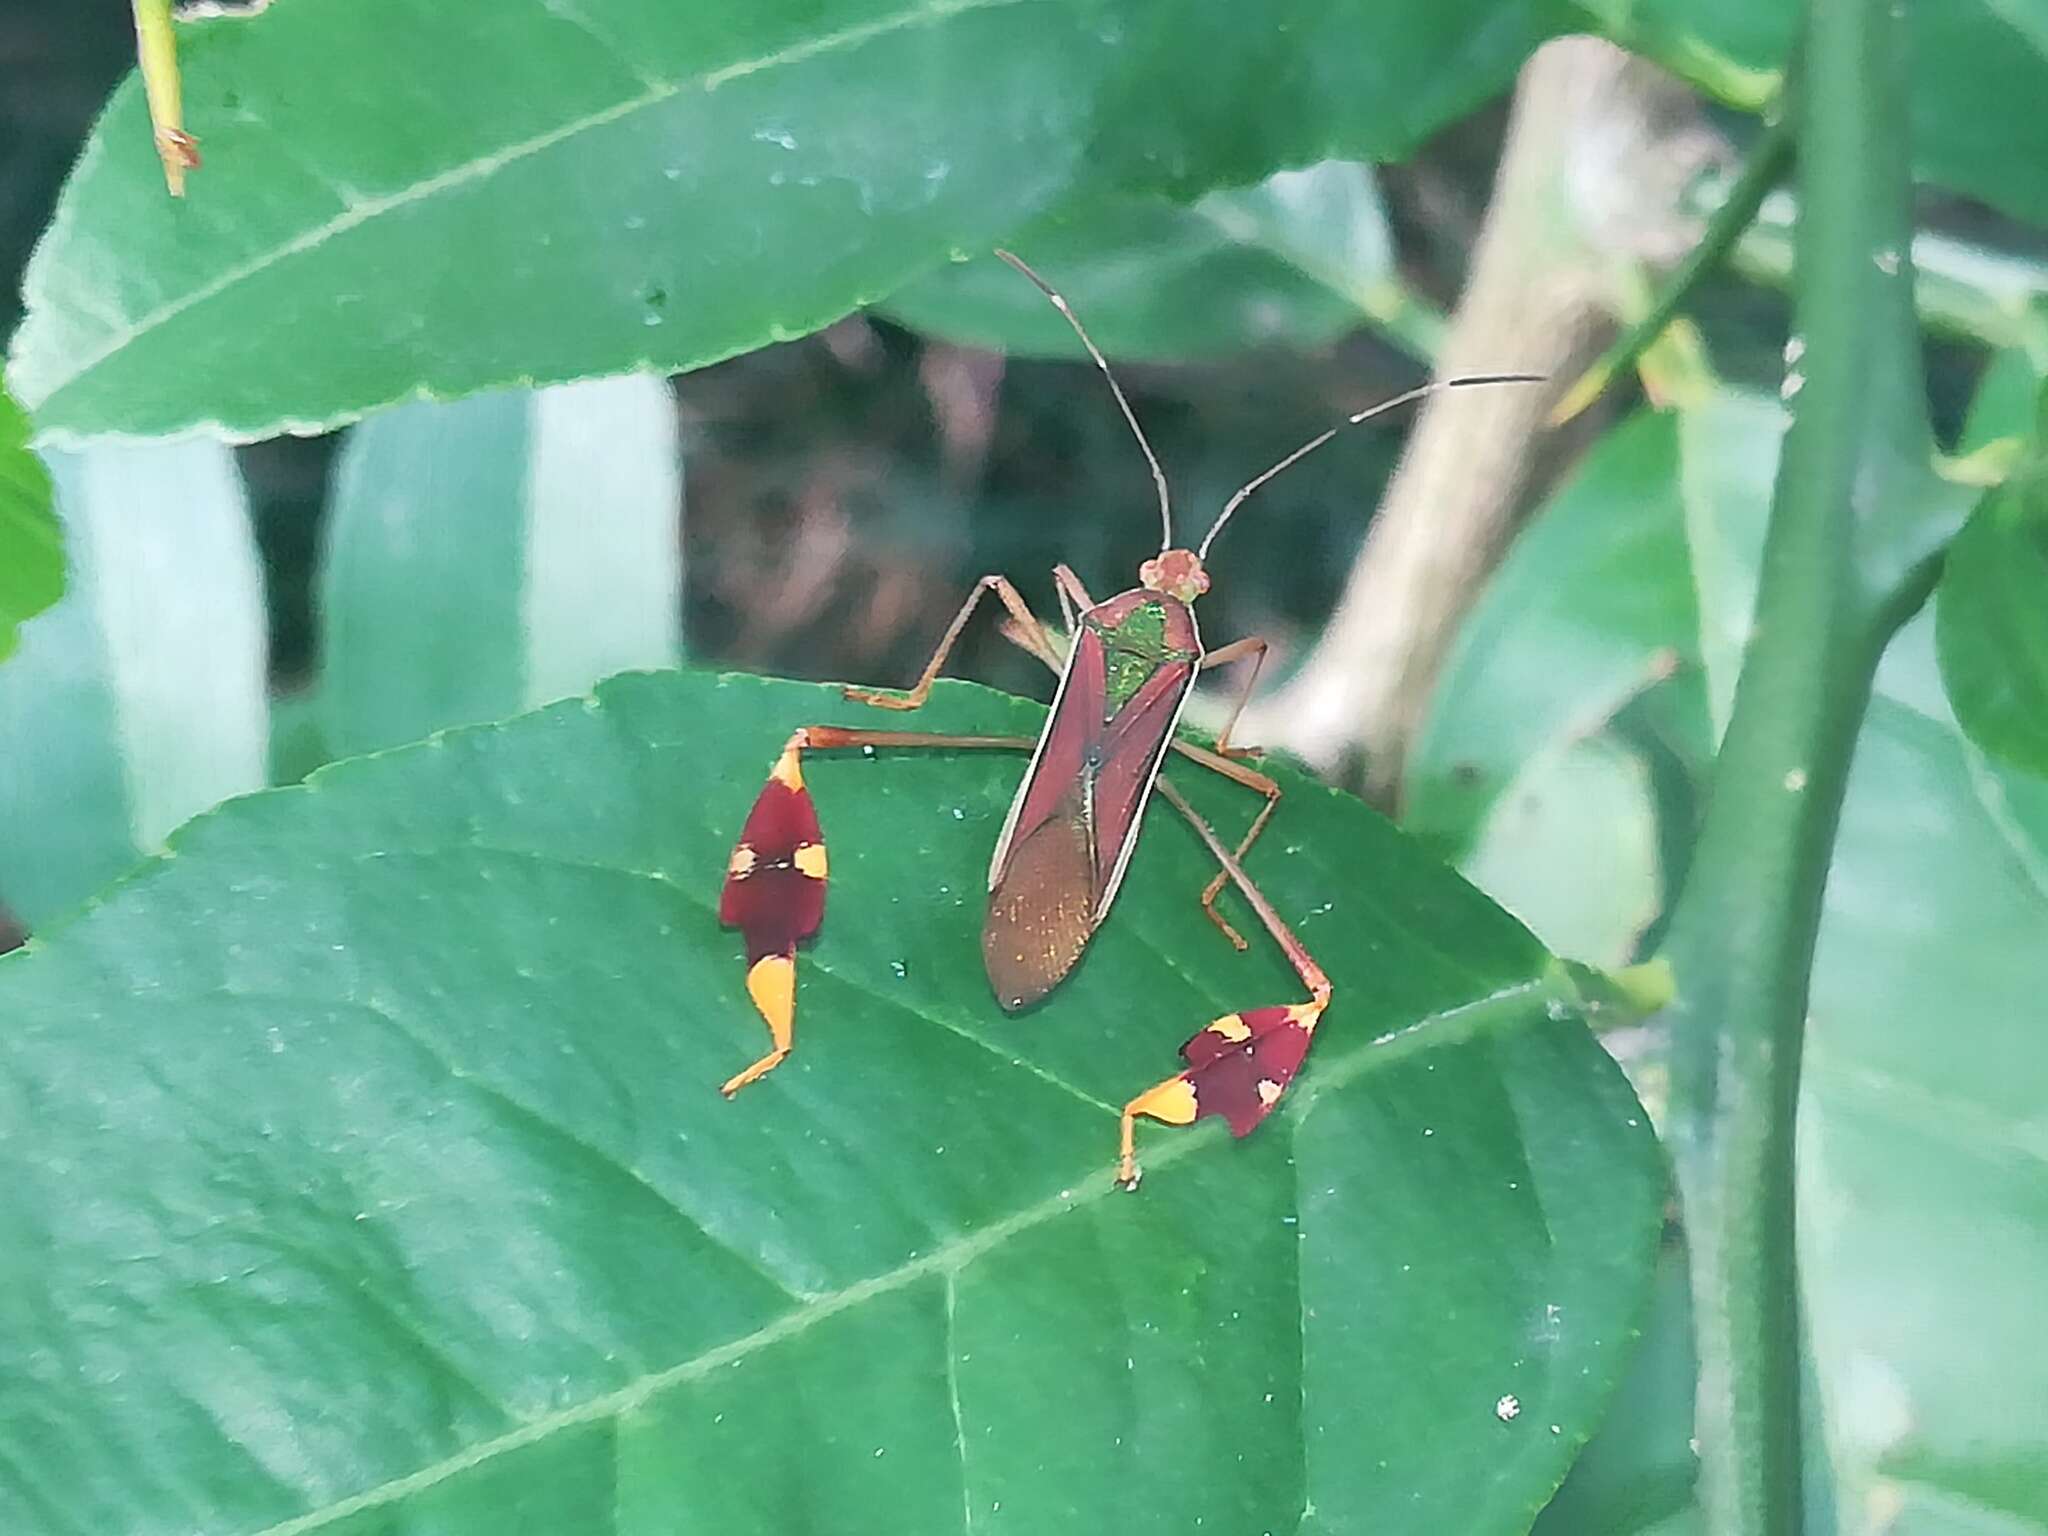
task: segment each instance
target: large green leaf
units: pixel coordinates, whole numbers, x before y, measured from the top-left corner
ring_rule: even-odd
[[[32,927],[77,904],[195,813],[263,783],[266,642],[261,577],[239,476],[225,448],[198,441],[146,447],[103,447],[49,456],[74,571],[70,589],[58,605],[25,628],[21,651],[0,670],[0,898]]]
[[[1591,1443],[1533,1528],[1538,1536],[1691,1536],[1701,1530],[1700,1511],[1692,1496],[1697,1468],[1692,1407],[1696,1376],[1691,1340],[1690,1299],[1682,1245],[1672,1242],[1660,1256],[1651,1309],[1635,1359],[1618,1390],[1608,1423]]]
[[[151,433],[210,421],[239,436],[338,420],[421,391],[441,396],[516,382],[699,364],[821,325],[960,252],[983,250],[1085,182],[1194,190],[1336,155],[1394,154],[1504,84],[1536,33],[1532,0],[1467,0],[1429,9],[1292,0],[1286,17],[1220,0],[1137,8],[1099,0],[792,0],[674,5],[666,1],[296,0],[251,19],[184,28],[187,115],[208,159],[182,202],[163,197],[139,87],[125,84],[94,132],[29,273],[13,379],[43,428],[60,433]]]
[[[1012,242],[1067,298],[1101,348],[1113,359],[1197,360],[1268,343],[1311,349],[1366,323],[1377,323],[1426,353],[1437,322],[1401,282],[1383,207],[1369,166],[1334,161],[1274,175],[1253,188],[1213,192],[1189,206],[1158,195],[1088,196],[1065,205],[1016,233]],[[1017,355],[1074,357],[1078,344],[1064,319],[1012,271],[993,260],[947,265],[893,294],[884,307],[893,317],[928,332]]]
[[[64,588],[64,556],[60,530],[53,511],[50,480],[41,462],[27,449],[28,423],[12,396],[0,390],[0,661],[14,651],[20,624],[56,603]]]
[[[619,669],[672,665],[678,659],[681,595],[679,450],[673,400],[659,378],[630,376],[529,391],[497,392],[450,404],[416,403],[371,418],[353,431],[340,458],[320,579],[322,736],[334,754],[351,754],[417,739],[451,725],[489,720],[583,691]]]
[[[864,714],[825,688],[673,673],[616,680],[593,699],[323,770],[302,787],[246,798],[184,830],[162,862],[28,954],[0,961],[0,1104],[34,1133],[1,1136],[0,1422],[35,1455],[0,1457],[0,1528],[50,1533],[610,1529],[622,1532],[1272,1529],[1521,1532],[1558,1480],[1626,1360],[1647,1283],[1664,1175],[1638,1105],[1576,1016],[1564,977],[1521,928],[1355,802],[1280,768],[1289,796],[1252,868],[1334,977],[1337,997],[1291,1100],[1251,1139],[1147,1126],[1143,1189],[1111,1189],[1116,1104],[1169,1069],[1182,1036],[1218,1012],[1299,995],[1276,956],[1228,949],[1194,900],[1211,866],[1189,830],[1159,807],[1112,919],[1075,977],[1031,1016],[1005,1018],[989,1000],[976,941],[987,852],[1019,769],[1013,754],[813,755],[806,768],[833,851],[832,913],[801,959],[797,1055],[730,1105],[714,1085],[760,1046],[737,941],[713,916],[728,844],[791,725]],[[939,729],[1030,731],[1036,705],[948,684],[919,719]],[[1174,766],[1197,802],[1241,826],[1244,792]]]
[[[2048,1348],[2033,1320],[2048,1279],[2048,1185],[2040,1110],[2048,1083],[2041,1046],[2040,1001],[2048,987],[2048,781],[1989,767],[1940,709],[1938,691],[1912,681],[1933,672],[1931,624],[1921,620],[1896,643],[1860,741],[1832,869],[1814,977],[1802,1120],[1802,1246],[1811,1334],[1824,1391],[1843,1510],[1891,1511],[1895,1529],[1933,1532],[2048,1531]]]

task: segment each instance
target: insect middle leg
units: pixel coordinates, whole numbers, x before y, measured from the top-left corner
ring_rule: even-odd
[[[1173,747],[1185,757],[1264,796],[1265,803],[1235,849],[1235,857],[1242,862],[1263,831],[1276,809],[1282,793],[1279,784],[1269,776],[1244,765],[1242,758],[1257,756],[1256,749],[1231,748],[1228,738],[1255,688],[1269,650],[1268,642],[1254,635],[1222,647],[1202,658],[1203,671],[1251,655],[1255,657],[1253,668],[1212,750],[1176,740]],[[1201,907],[1235,948],[1243,952],[1248,946],[1244,939],[1214,905],[1230,877],[1227,869],[1217,874],[1201,893]]]
[[[794,959],[797,943],[814,935],[822,922],[828,871],[824,840],[801,767],[804,750],[865,747],[1030,750],[1037,744],[1033,738],[867,730],[810,724],[794,731],[785,743],[731,853],[720,901],[720,922],[742,929],[747,955],[746,987],[770,1034],[769,1052],[725,1082],[721,1091],[729,1097],[778,1066],[792,1048],[795,993]]]

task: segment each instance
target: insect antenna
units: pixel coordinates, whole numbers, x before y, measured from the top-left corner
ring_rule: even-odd
[[[1173,543],[1168,485],[1164,472],[1135,415],[1101,351],[1097,348],[1066,300],[1028,265],[1013,253],[999,248],[994,253],[1038,288],[1069,323],[1106,379],[1119,407],[1147,460],[1156,486],[1162,523],[1162,554]]]
[[[1433,382],[1413,388],[1350,416],[1336,426],[1326,430],[1289,454],[1255,477],[1231,496],[1196,550],[1197,559],[1206,559],[1211,544],[1239,506],[1256,490],[1351,426],[1360,424],[1411,402],[1448,389],[1473,386],[1545,382],[1547,375],[1519,373],[1462,376]]]

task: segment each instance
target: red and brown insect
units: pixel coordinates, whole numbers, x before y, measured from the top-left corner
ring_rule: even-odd
[[[997,252],[1059,308],[1099,367],[1152,470],[1163,528],[1161,551],[1139,568],[1139,586],[1098,603],[1065,564],[1053,571],[1067,635],[1049,632],[1004,576],[983,576],[964,602],[914,687],[902,694],[847,688],[848,699],[899,711],[919,708],[981,598],[993,591],[1009,612],[1002,633],[1060,675],[1046,727],[1038,738],[947,735],[806,724],[787,740],[731,854],[719,915],[746,938],[748,991],[770,1030],[771,1050],[722,1086],[728,1097],[771,1070],[790,1052],[793,1033],[795,947],[821,926],[827,875],[826,850],[800,765],[804,750],[860,747],[1029,750],[1033,754],[992,855],[982,945],[985,968],[999,1005],[1013,1011],[1041,999],[1070,972],[1109,912],[1133,852],[1145,807],[1154,788],[1188,820],[1222,867],[1200,898],[1206,912],[1238,949],[1247,945],[1213,905],[1226,881],[1235,884],[1299,975],[1307,999],[1218,1017],[1182,1045],[1186,1068],[1131,1098],[1122,1111],[1117,1179],[1128,1189],[1138,1184],[1133,1125],[1140,1115],[1177,1126],[1216,1114],[1245,1136],[1269,1113],[1301,1066],[1332,991],[1325,973],[1247,875],[1240,862],[1264,829],[1282,793],[1228,738],[1262,667],[1268,644],[1255,636],[1205,651],[1191,605],[1211,585],[1203,563],[1216,536],[1248,495],[1342,430],[1333,426],[1234,493],[1195,550],[1174,545],[1167,480],[1109,366],[1063,298],[1012,254]],[[1159,771],[1170,750],[1263,794],[1265,803],[1233,851]],[[1199,672],[1247,657],[1254,665],[1214,750],[1177,738],[1176,727]],[[1440,388],[1536,380],[1532,375],[1486,375],[1422,386],[1346,419],[1351,426]]]

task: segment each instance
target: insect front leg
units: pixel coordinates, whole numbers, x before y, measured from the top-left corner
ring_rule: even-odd
[[[1055,587],[1061,606],[1064,623],[1070,634],[1078,621],[1079,613],[1098,606],[1078,576],[1067,564],[1059,563],[1054,568]]]
[[[1140,1116],[1184,1126],[1205,1115],[1224,1116],[1236,1136],[1246,1136],[1273,1108],[1302,1065],[1333,990],[1325,973],[1243,869],[1237,857],[1171,783],[1161,777],[1157,790],[1191,823],[1291,962],[1310,996],[1306,1001],[1228,1014],[1214,1020],[1182,1045],[1186,1068],[1128,1101],[1121,1115],[1117,1181],[1126,1189],[1136,1189],[1140,1176],[1135,1150],[1135,1121]]]
[[[829,867],[822,832],[802,770],[804,751],[867,747],[1031,750],[1036,741],[1026,737],[966,736],[865,730],[809,724],[794,731],[782,748],[730,854],[719,906],[720,923],[741,929],[747,951],[747,990],[770,1033],[770,1050],[724,1083],[721,1090],[728,1098],[774,1069],[792,1050],[795,995],[794,957],[798,944],[818,932],[824,912]]]
[[[999,597],[1011,616],[1002,633],[1058,672],[1064,663],[1036,616],[1011,582],[1004,576],[992,574],[979,578],[942,637],[929,662],[913,687],[902,693],[849,687],[842,691],[849,700],[894,710],[911,710],[922,706],[950,653],[984,595],[992,591]]]

